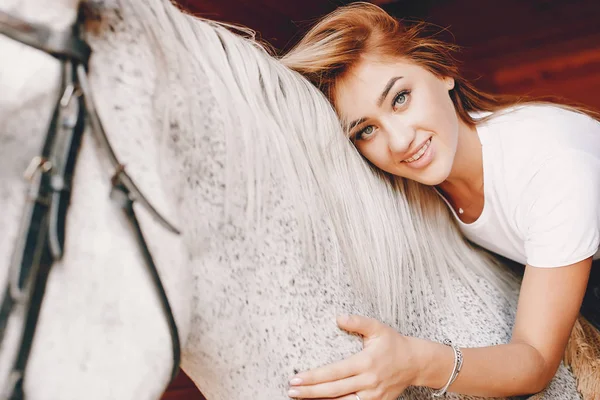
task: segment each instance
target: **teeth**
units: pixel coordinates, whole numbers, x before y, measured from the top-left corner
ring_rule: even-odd
[[[431,139],[429,139],[418,152],[413,155],[412,157],[402,161],[408,163],[413,162],[421,158],[424,153],[425,153],[431,142]]]

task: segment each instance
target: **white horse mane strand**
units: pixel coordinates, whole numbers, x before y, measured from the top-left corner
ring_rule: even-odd
[[[198,67],[205,71],[214,89],[225,123],[232,122],[224,131],[241,136],[242,140],[231,138],[227,141],[229,157],[243,157],[248,167],[246,208],[248,228],[260,231],[263,224],[263,178],[271,163],[276,162],[284,175],[289,177],[289,189],[295,193],[311,255],[319,255],[319,237],[327,220],[317,211],[322,201],[334,225],[345,267],[350,269],[357,290],[375,300],[379,318],[402,328],[407,321],[426,311],[423,293],[433,290],[438,301],[449,304],[453,317],[461,318],[463,308],[453,292],[453,276],[484,302],[489,298],[479,290],[484,281],[510,304],[514,306],[516,281],[511,273],[471,246],[462,238],[446,208],[431,189],[409,182],[390,182],[372,171],[344,135],[334,110],[322,94],[300,75],[284,67],[253,39],[243,39],[218,23],[205,20],[205,24],[158,1],[148,1],[136,9],[146,23],[167,66],[167,71],[186,82]],[[266,156],[268,145],[281,149],[276,160]],[[189,119],[192,128],[198,124],[193,115],[202,115],[191,105]]]

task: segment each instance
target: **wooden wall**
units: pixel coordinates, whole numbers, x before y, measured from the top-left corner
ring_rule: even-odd
[[[476,83],[480,88],[497,93],[525,94],[535,96],[554,95],[600,110],[600,0],[499,0],[379,0],[384,8],[398,17],[423,19],[449,29],[456,43],[464,48],[459,58],[464,61],[464,69],[468,76],[477,79]],[[256,0],[179,0],[181,5],[194,13],[213,19],[243,24],[260,32],[263,38],[279,49],[289,48],[311,24],[318,17],[348,2],[344,0],[304,0],[300,1]],[[201,400],[201,395],[185,375],[181,374],[177,381],[171,385],[163,399],[170,400]]]
[[[422,0],[418,2],[401,1],[386,6],[389,11],[399,16],[414,16],[445,27],[449,27],[456,43],[464,48],[460,57],[464,62],[464,67],[471,76],[478,77],[477,86],[496,93],[528,94],[534,96],[554,95],[600,109],[600,97],[597,93],[600,85],[600,2],[596,0],[574,0],[570,1],[548,0],[504,0],[500,2],[473,0]]]
[[[249,27],[257,31],[263,39],[279,49],[285,48],[299,38],[300,32],[305,28],[311,26],[313,22],[321,16],[333,10],[338,6],[349,2],[345,0],[255,0],[175,0],[185,9],[194,14],[220,21],[231,22]]]
[[[164,394],[161,400],[205,400],[201,393],[183,371],[181,371],[177,378],[173,381]]]
[[[529,94],[534,96],[555,95],[600,109],[600,98],[597,94],[600,87],[600,0],[504,0],[500,2],[476,0],[378,0],[386,10],[399,17],[423,19],[449,29],[456,43],[463,47],[462,59],[468,76],[477,78],[477,85],[484,89],[499,93]],[[214,19],[243,24],[260,32],[263,38],[279,49],[288,49],[318,17],[350,1],[348,0],[314,0],[292,1],[264,0],[178,0],[182,6],[194,13]]]

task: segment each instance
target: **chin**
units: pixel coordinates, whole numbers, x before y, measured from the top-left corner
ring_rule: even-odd
[[[436,186],[442,183],[445,180],[441,179],[443,180],[418,180],[417,182],[424,185],[429,186]]]
[[[437,172],[439,173],[433,173],[418,177],[418,178],[414,180],[424,185],[431,186],[436,186],[444,182],[448,177],[449,173],[441,173]]]

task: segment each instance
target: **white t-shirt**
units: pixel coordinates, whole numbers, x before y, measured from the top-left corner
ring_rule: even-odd
[[[479,218],[471,224],[465,224],[454,214],[463,233],[471,241],[491,251],[523,264],[539,267],[557,267],[576,263],[593,255],[594,260],[600,258],[600,122],[585,115],[550,105],[523,105],[509,111],[500,113],[476,127],[482,144],[485,200],[483,210]]]

